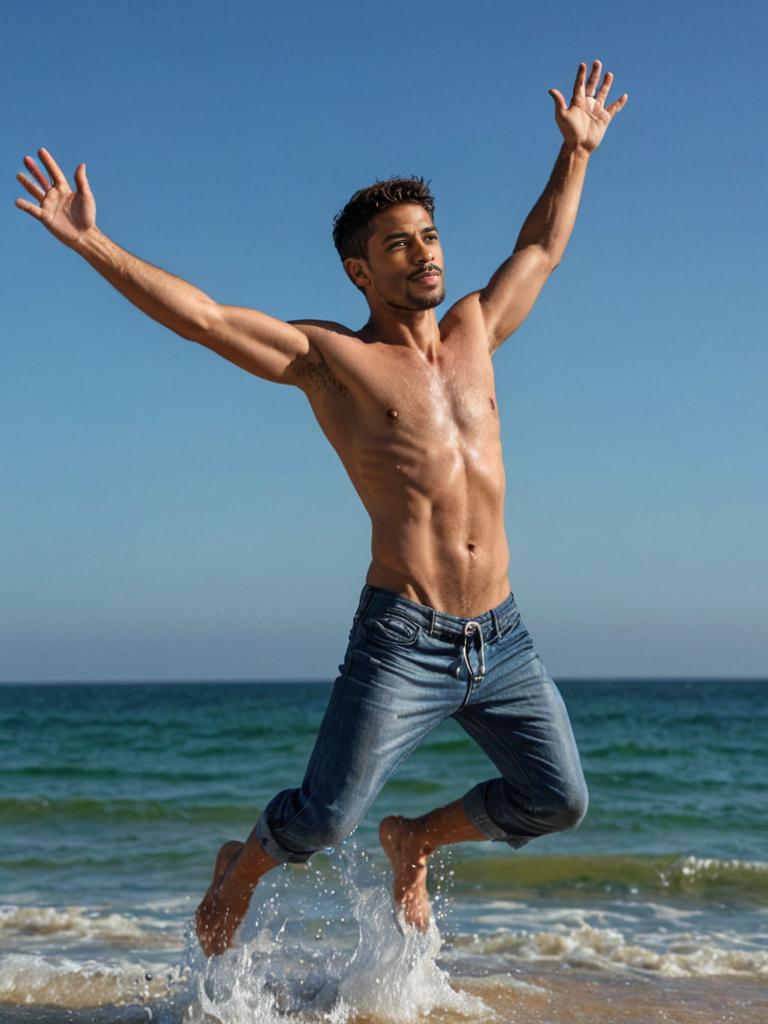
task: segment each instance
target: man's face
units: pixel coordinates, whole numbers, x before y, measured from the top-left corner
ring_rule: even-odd
[[[443,274],[443,256],[438,234],[428,212],[419,204],[399,204],[377,214],[371,223],[372,233],[369,239],[367,261],[361,261],[366,269],[368,296],[371,289],[390,307],[409,311],[429,309],[439,305],[445,297]]]

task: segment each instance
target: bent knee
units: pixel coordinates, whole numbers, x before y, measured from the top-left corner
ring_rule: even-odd
[[[588,808],[588,792],[585,785],[570,789],[562,793],[547,806],[542,807],[538,816],[541,822],[546,825],[548,831],[562,831],[577,827],[585,818]]]

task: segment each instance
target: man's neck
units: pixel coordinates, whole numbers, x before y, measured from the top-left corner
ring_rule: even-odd
[[[440,340],[439,326],[434,309],[420,310],[397,309],[388,307],[382,307],[372,311],[369,320],[359,333],[363,340],[376,341],[415,349],[428,358],[434,355]]]

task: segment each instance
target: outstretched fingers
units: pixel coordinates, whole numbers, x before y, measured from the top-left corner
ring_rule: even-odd
[[[612,117],[622,109],[626,104],[628,100],[628,94],[623,94],[620,98],[611,104],[606,109],[607,113]]]
[[[18,181],[27,192],[41,203],[43,202],[45,195],[45,191],[38,186],[23,174],[19,172],[16,176]]]
[[[598,60],[594,60],[591,67],[589,78],[586,77],[587,66],[584,62],[579,65],[575,82],[573,96],[574,100],[581,98],[593,98],[597,106],[601,104],[611,118],[622,109],[628,100],[628,94],[624,94],[617,100],[605,107],[605,104],[614,81],[614,76],[612,72],[606,72],[598,91],[598,84],[603,64]],[[550,94],[554,96],[554,90],[550,90]]]
[[[558,90],[553,88],[553,89],[548,90],[549,95],[552,97],[555,103],[556,112],[563,113],[567,112],[567,103],[562,93]]]
[[[85,163],[80,163],[75,170],[74,178],[77,189],[78,192],[83,195],[88,195],[90,192],[90,188],[87,177]]]
[[[46,193],[52,187],[51,183],[41,171],[33,158],[29,156],[24,156],[24,163],[27,169],[32,173],[43,189]]]
[[[596,103],[604,105],[613,81],[614,75],[610,72],[606,72],[601,86],[595,97]]]
[[[41,160],[49,174],[55,187],[60,188],[68,189],[69,187],[66,177],[53,157],[46,149],[42,148],[38,151]]]
[[[32,203],[25,199],[17,198],[14,204],[20,209],[38,219],[42,219],[42,210],[41,206]]]
[[[38,185],[21,172],[16,175],[17,179],[22,186],[37,202],[33,203],[25,199],[19,198],[15,201],[15,206],[39,220],[42,216],[42,207],[47,191],[52,187],[31,157],[26,156],[23,163],[40,184]]]
[[[592,66],[589,78],[586,83],[584,93],[586,97],[594,98],[603,64],[598,60],[594,60]],[[586,65],[582,66],[586,69]]]
[[[586,63],[580,63],[578,68],[573,90],[573,98],[585,98]]]

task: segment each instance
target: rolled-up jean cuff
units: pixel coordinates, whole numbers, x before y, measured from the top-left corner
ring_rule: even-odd
[[[525,845],[530,841],[530,837],[519,837],[511,836],[492,821],[485,810],[484,793],[485,784],[481,783],[468,792],[462,799],[463,808],[468,818],[475,828],[490,840],[505,842],[514,848],[519,848]]]
[[[254,831],[259,841],[268,855],[280,863],[304,863],[317,851],[299,852],[288,850],[277,841],[268,824],[265,814],[262,814],[256,824]]]

